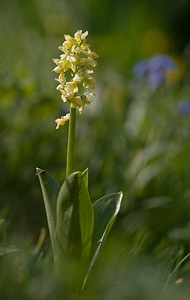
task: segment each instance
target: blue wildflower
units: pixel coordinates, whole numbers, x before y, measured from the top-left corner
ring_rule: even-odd
[[[182,99],[178,104],[177,110],[180,115],[185,115],[190,113],[190,99]]]
[[[177,67],[177,65],[168,55],[162,54],[158,54],[149,59],[144,59],[136,63],[133,69],[133,74],[136,78],[140,78],[145,77],[150,85],[153,86],[157,87],[159,86],[165,81],[166,77],[166,73],[174,71]]]
[[[177,66],[177,64],[167,55],[163,54],[159,54],[149,59],[149,68],[155,70],[161,70],[173,71]]]
[[[163,72],[162,72],[159,70],[158,70],[154,69],[156,70],[151,70],[151,72],[148,72],[147,77],[148,83],[150,83],[150,85],[155,86],[159,86],[163,83],[164,79]]]
[[[134,67],[133,66],[133,71],[132,71],[134,76],[138,78],[142,77],[147,74],[148,70],[148,60],[144,59],[145,60],[142,60],[136,63]]]

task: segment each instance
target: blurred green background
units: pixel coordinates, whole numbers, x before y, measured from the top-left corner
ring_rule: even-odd
[[[123,190],[124,196],[121,212],[112,232],[115,239],[119,237],[120,243],[124,249],[133,249],[138,252],[158,255],[158,262],[162,257],[167,259],[178,252],[182,256],[190,249],[190,174],[189,170],[190,162],[190,114],[179,115],[178,105],[181,100],[190,98],[190,28],[189,24],[190,14],[190,0],[142,0],[125,1],[101,0],[27,0],[1,1],[0,21],[0,158],[1,178],[0,182],[1,216],[6,215],[7,229],[10,236],[27,235],[35,240],[39,234],[41,227],[47,227],[44,208],[38,179],[35,175],[35,167],[43,168],[53,175],[61,184],[65,177],[65,167],[67,136],[67,124],[56,132],[54,120],[69,111],[68,105],[61,102],[60,95],[56,88],[53,58],[57,58],[61,54],[57,47],[64,42],[64,34],[72,35],[79,29],[90,31],[87,40],[93,50],[99,54],[98,65],[95,75],[97,82],[96,97],[92,106],[87,107],[82,115],[77,117],[75,160],[75,170],[83,170],[89,166],[89,189],[93,201],[107,193]],[[158,53],[169,54],[179,65],[179,69],[165,84],[154,90],[145,82],[134,80],[132,74],[133,65],[141,59],[150,57]]]

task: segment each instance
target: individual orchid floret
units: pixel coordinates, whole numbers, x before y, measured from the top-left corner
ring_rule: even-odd
[[[64,125],[68,120],[69,122],[70,116],[69,112],[68,115],[67,113],[64,117],[63,115],[62,117],[55,120],[55,123],[57,123],[56,129],[60,129],[59,128],[60,125]]]
[[[74,108],[78,109],[81,114],[84,109],[85,104],[92,104],[92,97],[94,94],[89,92],[89,89],[94,89],[96,85],[96,80],[92,77],[93,69],[97,64],[96,59],[98,55],[90,50],[90,46],[86,42],[86,38],[89,32],[87,31],[83,33],[82,30],[78,30],[72,38],[70,35],[65,35],[65,42],[58,48],[64,53],[61,54],[59,59],[52,59],[57,66],[52,70],[55,72],[60,74],[56,80],[60,83],[57,88],[61,93],[61,98],[64,102],[68,102]],[[56,119],[62,121],[56,122],[59,129],[59,125],[63,125],[65,118],[61,119]]]

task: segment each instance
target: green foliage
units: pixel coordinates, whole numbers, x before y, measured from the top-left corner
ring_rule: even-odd
[[[102,245],[105,241],[112,227],[116,217],[120,209],[121,201],[123,196],[122,192],[120,193],[110,194],[99,199],[93,204],[94,218],[94,225],[92,238],[91,253],[91,260],[88,271],[83,284],[83,289],[85,285],[90,273],[96,259],[98,255]]]
[[[94,227],[92,241],[92,247],[91,256],[94,256],[95,251],[97,254],[97,249],[99,249],[101,244],[105,241],[107,236],[109,233],[117,215],[120,209],[121,202],[123,195],[122,193],[116,193],[114,194],[106,195],[98,200],[93,204],[94,218],[95,222],[94,223]]]
[[[88,165],[90,170],[89,177],[89,191],[92,196],[92,203],[101,196],[120,190],[124,192],[123,204],[110,238],[106,242],[89,278],[88,287],[81,299],[113,299],[117,298],[142,299],[189,299],[189,276],[190,264],[189,259],[184,261],[172,276],[165,295],[160,295],[169,275],[190,251],[190,225],[189,220],[190,198],[190,158],[189,153],[190,145],[189,134],[190,120],[189,115],[179,115],[177,109],[179,100],[190,96],[189,82],[190,78],[189,67],[190,63],[189,42],[189,1],[119,1],[81,0],[66,1],[62,0],[48,1],[27,0],[27,4],[19,0],[2,2],[0,13],[0,61],[1,65],[0,78],[0,162],[1,168],[0,193],[1,205],[0,218],[5,221],[0,227],[0,240],[3,252],[8,244],[20,251],[0,256],[0,290],[2,299],[71,299],[75,297],[66,292],[70,268],[65,265],[65,273],[60,280],[60,287],[53,277],[53,273],[48,234],[38,255],[34,256],[33,252],[40,229],[47,226],[40,190],[35,175],[34,165],[40,165],[51,172],[59,183],[63,181],[67,126],[58,132],[54,128],[54,120],[59,116],[68,112],[57,105],[59,94],[55,89],[52,58],[59,54],[56,48],[62,42],[64,33],[72,34],[79,28],[84,30],[88,29],[93,48],[100,56],[96,77],[98,84],[95,102],[86,111],[77,123],[76,134],[77,150],[75,154],[76,170],[82,170]],[[182,66],[181,74],[176,80],[163,85],[158,90],[153,90],[143,81],[134,82],[131,78],[131,69],[136,61],[162,51],[173,55]],[[183,279],[181,284],[174,284],[179,278]],[[5,216],[3,210],[9,211]]]
[[[87,271],[88,270],[83,286],[83,287],[101,247],[107,236],[119,211],[122,198],[122,193],[108,195],[98,200],[92,205],[87,186],[88,180],[88,168],[83,173],[79,172],[72,173],[65,181],[60,189],[58,185],[52,177],[45,171],[37,168],[37,174],[39,178],[43,195],[51,239],[53,254],[55,261],[56,268],[59,270],[65,260],[78,261],[82,263],[82,268]],[[80,282],[84,275],[81,270],[80,279]]]
[[[93,225],[94,221],[92,207],[89,195],[83,177],[82,173],[78,172],[70,175],[63,184],[57,199],[57,215],[56,234],[56,238],[60,247],[64,254],[74,255],[80,258],[88,259],[90,253]]]
[[[54,235],[56,226],[56,219],[57,199],[60,189],[60,188],[58,184],[53,178],[53,177],[44,170],[37,168],[36,167],[37,174],[39,177],[41,187],[45,206],[46,213],[48,224],[51,239],[51,243],[54,250],[55,248],[55,243],[54,239],[55,239]]]

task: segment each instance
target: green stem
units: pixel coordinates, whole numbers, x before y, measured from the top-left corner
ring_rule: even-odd
[[[164,286],[163,292],[164,291],[165,291],[170,281],[174,274],[181,265],[190,255],[190,253],[188,253],[177,265],[174,270],[170,273],[166,282]]]
[[[67,152],[67,156],[66,173],[66,177],[68,177],[72,172],[73,159],[74,149],[75,130],[76,113],[76,109],[71,107],[70,108],[70,113],[69,128],[68,139]]]

